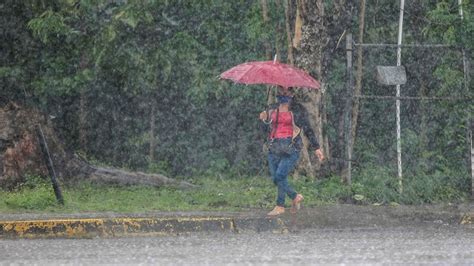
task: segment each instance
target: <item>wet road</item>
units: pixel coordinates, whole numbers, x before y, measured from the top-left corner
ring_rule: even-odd
[[[451,265],[455,264],[474,265],[474,229],[438,225],[436,226],[413,227],[340,229],[316,229],[284,234],[267,233],[244,234],[222,233],[207,233],[166,237],[139,238],[97,239],[69,240],[64,239],[36,240],[0,240],[0,264],[34,264],[38,265],[63,264],[118,264],[201,265],[244,264],[248,265],[277,264],[383,264],[391,263]]]

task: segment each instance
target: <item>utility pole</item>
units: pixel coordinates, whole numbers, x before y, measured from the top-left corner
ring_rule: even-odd
[[[400,114],[400,84],[397,84],[396,87],[396,119],[397,127],[396,131],[397,139],[397,160],[398,170],[399,192],[402,193],[403,191],[403,180],[402,169],[401,146],[401,137]],[[405,0],[400,0],[400,10],[399,25],[397,47],[397,67],[401,67],[401,48],[402,40],[403,26],[404,4]]]
[[[471,172],[471,199],[474,199],[474,156],[473,137],[473,133],[474,121],[472,120],[470,111],[468,108],[467,119],[467,131],[468,129],[467,135],[470,140],[470,150]],[[464,86],[466,90],[466,93],[469,93],[470,76],[469,69],[470,69],[469,64],[464,47],[462,47],[463,70],[464,78]],[[464,20],[462,4],[462,0],[458,0],[459,14],[462,22]]]
[[[470,125],[470,133],[471,159],[471,199],[474,200],[474,150],[473,141],[474,135],[473,137],[474,127],[474,120],[470,120],[472,121],[469,121]]]
[[[345,138],[346,146],[347,164],[345,181],[350,187],[351,183],[351,172],[352,150],[352,120],[351,116],[352,110],[352,95],[353,85],[352,53],[353,47],[352,42],[353,44],[352,34],[348,33],[346,36],[346,71],[348,76],[347,83],[347,93],[346,91],[347,98],[345,112],[346,112],[345,117]]]

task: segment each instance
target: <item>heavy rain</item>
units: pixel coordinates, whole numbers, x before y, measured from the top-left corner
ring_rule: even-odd
[[[474,6],[471,0],[406,1],[376,0],[345,1],[303,0],[172,0],[4,0],[0,8],[0,263],[77,264],[395,264],[474,264],[473,221],[474,177],[472,52],[474,43]]]

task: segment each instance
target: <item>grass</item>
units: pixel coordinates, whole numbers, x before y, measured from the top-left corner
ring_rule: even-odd
[[[167,188],[155,188],[140,186],[123,187],[98,185],[87,182],[83,182],[71,187],[62,187],[63,196],[65,201],[64,206],[57,204],[51,186],[45,181],[34,181],[32,185],[26,185],[12,192],[0,191],[0,212],[23,212],[27,211],[36,212],[99,212],[104,211],[127,212],[168,211],[208,210],[231,211],[258,208],[268,209],[274,206],[276,195],[276,188],[269,178],[263,177],[255,177],[232,179],[224,179],[208,177],[197,179],[194,183],[200,186],[196,189],[182,190]],[[327,181],[309,181],[301,179],[290,181],[298,192],[302,193],[305,197],[305,206],[313,206],[336,201],[346,192],[336,179]],[[286,200],[288,206],[291,200]]]
[[[234,211],[258,208],[263,209],[270,209],[275,205],[276,188],[270,179],[265,177],[229,178],[207,177],[194,178],[193,183],[199,185],[198,189],[183,190],[168,188],[156,188],[141,186],[109,186],[93,184],[85,181],[73,186],[62,186],[65,205],[57,205],[52,188],[48,181],[38,177],[28,177],[26,183],[12,192],[0,191],[0,213],[31,212],[99,212],[107,211],[116,212],[178,211],[204,211],[208,210],[219,211]],[[297,191],[305,196],[305,206],[309,207],[340,202],[352,202],[358,204],[391,204],[395,203],[406,204],[417,204],[447,202],[461,202],[467,199],[469,193],[451,185],[454,181],[445,179],[444,175],[423,176],[406,180],[404,194],[398,194],[396,181],[391,174],[380,169],[375,169],[354,177],[352,187],[344,185],[337,176],[321,180],[315,180],[303,178],[296,180],[290,179],[290,182]],[[463,177],[459,187],[465,187]],[[287,207],[291,203],[287,199]]]

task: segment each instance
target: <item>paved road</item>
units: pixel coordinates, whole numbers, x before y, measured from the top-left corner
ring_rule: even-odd
[[[0,240],[0,264],[34,264],[38,265],[65,264],[118,264],[201,265],[244,264],[248,265],[275,264],[378,264],[395,263],[409,264],[474,265],[474,229],[438,224],[427,226],[379,228],[335,229],[314,229],[282,234],[269,233],[203,233],[179,236],[146,238],[90,239],[74,240],[60,239],[38,240]]]

